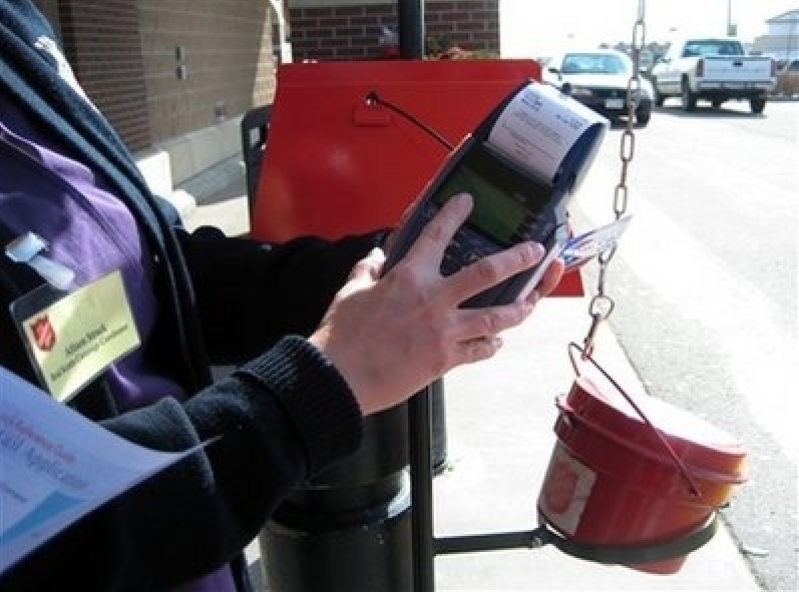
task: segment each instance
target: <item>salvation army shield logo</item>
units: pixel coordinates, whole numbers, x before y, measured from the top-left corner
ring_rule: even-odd
[[[583,464],[576,458],[559,442],[555,447],[547,471],[539,498],[539,507],[550,523],[563,533],[574,535],[579,527],[597,477],[596,472],[589,467]]]
[[[551,511],[558,514],[564,513],[568,510],[576,492],[579,478],[573,469],[564,460],[558,459],[553,463],[546,480],[546,486],[543,493],[547,508]]]
[[[34,320],[30,325],[30,329],[33,336],[33,341],[37,347],[42,351],[48,352],[52,350],[56,342],[56,334],[47,314]]]

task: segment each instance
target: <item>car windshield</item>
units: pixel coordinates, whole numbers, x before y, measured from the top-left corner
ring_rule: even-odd
[[[574,53],[572,54],[567,54],[562,61],[561,70],[562,74],[623,74],[627,72],[624,61],[618,56],[610,54],[584,53]]]

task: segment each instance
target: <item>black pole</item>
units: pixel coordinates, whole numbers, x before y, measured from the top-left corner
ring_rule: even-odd
[[[411,476],[413,592],[433,592],[435,588],[434,573],[433,494],[432,487],[433,470],[432,463],[432,395],[443,396],[442,392],[433,393],[433,386],[429,386],[414,395],[408,403],[410,472]],[[425,53],[424,8],[424,0],[398,0],[399,53],[402,59],[422,59]]]
[[[412,568],[413,592],[431,592],[435,589],[434,572],[433,493],[432,483],[431,429],[431,397],[432,385],[413,395],[408,404],[409,434],[409,451],[411,483]]]
[[[423,11],[424,13],[424,4],[423,0],[398,0],[399,53],[401,58],[423,58],[425,49],[424,37],[425,39]]]
[[[443,394],[440,382],[415,394],[408,403],[409,448],[411,480],[411,530],[413,565],[413,592],[433,592],[435,588],[434,560],[433,505],[432,414],[433,396],[438,396],[441,403]],[[424,13],[424,0],[398,0],[399,30],[399,52],[402,59],[423,59],[425,50]],[[439,408],[439,421],[443,421],[443,408]],[[434,387],[440,388],[434,393]]]
[[[410,462],[408,439],[408,405],[399,405],[364,419],[363,443],[357,452],[298,488],[280,504],[259,535],[262,563],[267,590],[286,592],[351,592],[356,591],[407,592],[411,589],[413,576],[412,537],[412,501],[407,468]]]

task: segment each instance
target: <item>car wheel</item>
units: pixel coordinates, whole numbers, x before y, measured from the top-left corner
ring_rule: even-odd
[[[763,113],[766,103],[766,97],[755,97],[750,99],[750,109],[753,114],[759,114]]]
[[[651,118],[651,113],[652,109],[651,104],[645,104],[647,105],[642,105],[637,108],[635,115],[637,125],[641,127],[645,127],[649,122]]]
[[[690,112],[695,110],[697,101],[697,95],[691,91],[687,80],[683,80],[682,85],[681,93],[682,103],[682,107],[684,111]]]
[[[713,108],[717,109],[721,107],[724,101],[721,99],[713,99],[711,104]]]

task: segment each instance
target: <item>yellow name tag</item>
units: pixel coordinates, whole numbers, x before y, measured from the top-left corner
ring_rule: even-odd
[[[19,319],[22,332],[27,342],[30,353],[48,389],[55,399],[61,402],[66,401],[91,380],[110,365],[140,345],[140,339],[125,291],[120,272],[115,271],[51,303],[29,316]]]

